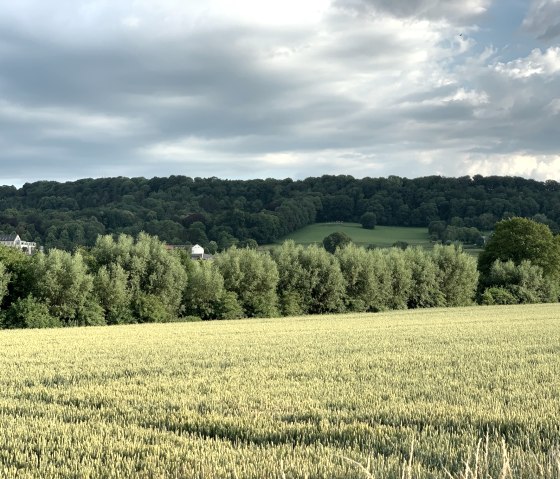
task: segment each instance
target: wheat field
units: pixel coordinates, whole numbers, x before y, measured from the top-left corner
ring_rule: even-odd
[[[560,477],[560,304],[510,307],[482,307],[238,321],[137,325],[91,328],[0,331],[0,477],[5,478],[339,478],[507,478]]]

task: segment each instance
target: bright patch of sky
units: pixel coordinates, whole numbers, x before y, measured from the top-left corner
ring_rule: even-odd
[[[560,0],[306,0],[262,1],[102,0],[21,0],[0,4],[0,185],[47,179],[63,180],[104,176],[165,176],[175,174],[229,178],[280,177],[298,178],[328,174],[351,174],[357,177],[397,175],[403,176],[487,174],[519,175],[543,179],[560,177]]]

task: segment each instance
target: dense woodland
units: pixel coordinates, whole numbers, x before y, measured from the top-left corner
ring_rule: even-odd
[[[200,244],[211,252],[222,251],[233,245],[244,246],[254,241],[260,244],[270,243],[308,224],[323,221],[359,221],[365,216],[377,224],[392,226],[428,226],[434,239],[448,241],[479,242],[481,231],[491,230],[499,219],[516,216],[529,217],[548,225],[557,233],[560,222],[560,184],[555,181],[542,182],[514,177],[476,177],[447,178],[436,176],[413,179],[396,177],[355,179],[351,176],[325,176],[298,181],[273,179],[241,181],[172,176],[168,178],[121,178],[87,179],[64,183],[44,181],[26,184],[20,188],[0,186],[0,232],[8,233],[17,232],[23,240],[34,241],[43,246],[71,251],[77,246],[93,246],[99,235],[124,233],[135,237],[142,231],[173,244]]]

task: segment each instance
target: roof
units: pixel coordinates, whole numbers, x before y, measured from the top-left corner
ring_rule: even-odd
[[[15,233],[13,233],[9,235],[4,234],[0,234],[0,241],[8,241],[13,242],[19,236]]]

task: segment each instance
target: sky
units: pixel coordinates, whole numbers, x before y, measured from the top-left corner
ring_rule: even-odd
[[[21,186],[24,182],[120,176],[145,177],[180,175],[237,179],[303,177],[346,173],[357,178],[395,175],[411,178],[423,176],[507,175],[560,180],[560,0],[249,0],[22,0],[0,3],[0,185]]]

